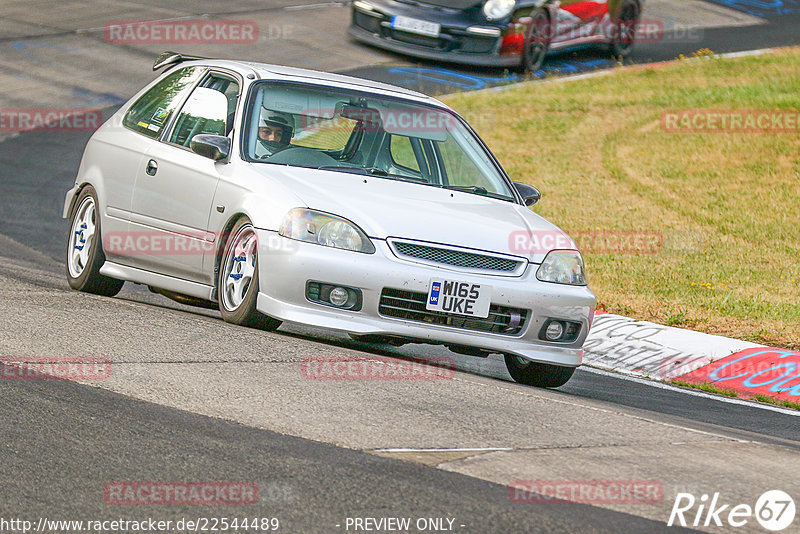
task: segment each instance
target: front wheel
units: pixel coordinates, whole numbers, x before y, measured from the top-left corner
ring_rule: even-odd
[[[532,16],[529,33],[524,45],[521,66],[524,71],[533,73],[539,70],[544,62],[553,33],[552,26],[548,14],[543,10],[537,10]]]
[[[625,0],[621,7],[617,18],[614,22],[612,27],[611,46],[611,51],[614,56],[620,59],[628,57],[632,52],[634,47],[636,30],[640,19],[641,13],[639,5],[636,0]]]
[[[567,383],[574,373],[576,367],[566,367],[529,361],[515,355],[506,354],[505,357],[505,362],[509,373],[516,382],[531,386],[545,388],[552,388],[559,387]]]
[[[79,195],[72,213],[67,245],[66,271],[68,282],[71,288],[79,291],[106,296],[115,296],[124,285],[124,281],[102,275],[99,272],[106,259],[103,250],[97,196],[93,186],[85,186]]]
[[[219,307],[223,319],[230,323],[267,330],[275,330],[281,325],[281,321],[267,316],[259,312],[256,307],[259,284],[258,269],[258,244],[255,229],[247,218],[240,219],[230,233],[231,237],[225,245],[224,252],[221,262],[218,281]]]

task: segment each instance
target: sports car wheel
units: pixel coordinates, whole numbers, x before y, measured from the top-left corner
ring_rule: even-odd
[[[617,20],[614,22],[611,47],[612,54],[618,58],[624,58],[629,56],[634,49],[636,29],[638,25],[641,14],[639,5],[636,0],[625,0],[621,7]]]
[[[567,383],[574,373],[575,367],[565,367],[529,361],[515,355],[506,354],[505,361],[509,373],[516,382],[536,387],[547,388],[553,388],[561,386]]]
[[[97,208],[98,204],[95,190],[90,186],[86,186],[81,192],[72,211],[66,262],[66,271],[68,282],[71,288],[84,292],[107,296],[114,296],[122,289],[124,281],[101,275],[99,271],[105,261],[105,256],[102,249],[100,219]]]
[[[256,308],[258,289],[258,247],[257,236],[253,227],[248,219],[242,218],[232,229],[230,238],[225,245],[218,281],[219,307],[223,319],[230,323],[268,330],[276,330],[282,322],[258,312]]]
[[[543,10],[539,10],[533,13],[529,34],[524,46],[522,61],[522,68],[528,72],[535,72],[540,69],[545,59],[552,36],[552,26],[548,14]]]

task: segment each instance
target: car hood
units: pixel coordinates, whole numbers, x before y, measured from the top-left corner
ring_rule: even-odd
[[[577,248],[563,231],[525,206],[479,195],[390,179],[339,172],[264,164],[253,164],[258,171],[281,183],[293,192],[309,208],[341,216],[357,224],[369,237],[379,239],[402,238],[458,246],[519,256],[540,264],[548,251],[554,248]]]

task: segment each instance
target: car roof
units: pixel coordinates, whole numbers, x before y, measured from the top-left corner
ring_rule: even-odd
[[[355,77],[300,68],[283,66],[247,61],[211,59],[180,62],[174,66],[181,66],[196,65],[231,69],[244,76],[255,74],[259,79],[274,80],[294,80],[324,86],[332,86],[369,92],[381,95],[400,97],[422,103],[431,104],[446,109],[451,109],[436,99],[415,91],[388,84]]]

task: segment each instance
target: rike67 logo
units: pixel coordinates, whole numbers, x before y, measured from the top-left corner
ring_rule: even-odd
[[[692,493],[678,492],[667,525],[674,525],[700,527],[716,526],[743,527],[755,519],[764,529],[774,532],[783,531],[793,523],[796,513],[795,503],[791,496],[780,490],[769,490],[762,494],[756,501],[754,507],[744,503],[733,505],[724,501],[719,492],[715,492],[712,497],[704,493],[698,500]]]

